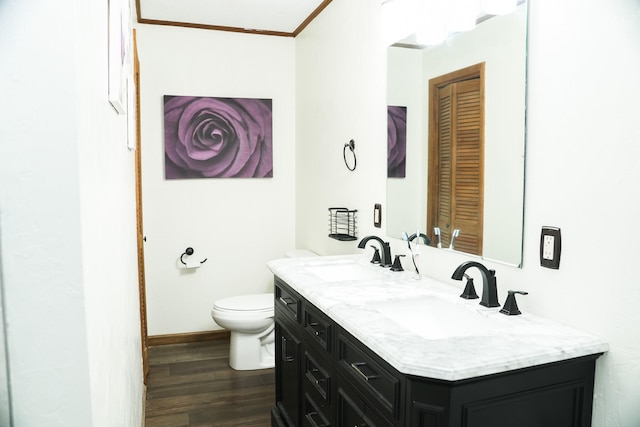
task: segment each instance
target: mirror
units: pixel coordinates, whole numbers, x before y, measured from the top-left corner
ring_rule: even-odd
[[[482,258],[515,266],[521,266],[522,256],[526,89],[527,6],[525,2],[510,14],[480,19],[478,25],[471,31],[455,34],[440,45],[425,47],[416,45],[412,36],[388,48],[387,75],[387,106],[406,107],[406,153],[404,177],[388,177],[387,182],[387,235],[402,239],[402,232],[412,234],[418,229],[431,237],[434,246],[437,241],[432,230],[426,230],[427,215],[429,80],[480,63],[485,63],[484,114],[484,198]]]

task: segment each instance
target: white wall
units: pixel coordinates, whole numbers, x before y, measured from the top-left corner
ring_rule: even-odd
[[[640,6],[636,0],[550,2],[531,0],[530,31],[524,250],[522,269],[486,263],[496,269],[501,303],[508,288],[526,290],[530,294],[519,299],[520,308],[601,336],[610,343],[610,352],[598,360],[593,425],[611,427],[640,425],[640,382],[640,342],[638,338],[640,283],[635,267],[640,256],[638,218],[640,214],[640,167],[640,107],[636,99],[640,89]],[[355,244],[330,242],[323,230],[326,220],[323,210],[330,204],[338,203],[367,210],[361,218],[360,236],[381,232],[370,227],[370,206],[385,199],[386,142],[384,50],[373,47],[378,2],[334,0],[317,20],[297,39],[298,182],[297,216],[298,244],[323,253],[355,251]],[[539,238],[542,225],[554,225],[562,228],[563,244],[560,271],[539,267]],[[466,257],[429,248],[423,251],[421,271],[450,283],[451,271]],[[357,171],[349,175],[343,165],[340,150],[345,139],[368,135],[357,147],[359,164]],[[405,245],[399,240],[392,240],[394,252],[404,253]]]
[[[0,213],[8,347],[15,426],[84,426],[139,425],[141,421],[142,383],[136,266],[133,154],[126,149],[126,117],[117,116],[107,101],[107,3],[64,0],[60,2],[11,0],[0,3],[0,94]]]
[[[105,98],[107,83],[107,31],[106,6],[82,0],[76,0],[76,12],[77,18],[75,75],[76,91],[78,178],[79,185],[82,246],[82,265],[87,328],[93,426],[140,425],[143,412],[143,394],[136,230],[135,203],[135,152],[127,149],[127,115],[117,115]]]
[[[266,266],[267,261],[284,256],[285,251],[294,248],[295,128],[294,39],[159,26],[137,25],[141,67],[141,103],[144,231],[146,236],[145,259],[149,336],[220,329],[209,316],[214,300],[234,295],[272,291],[273,278]],[[273,100],[273,178],[243,178],[164,180],[163,95],[186,95],[220,97],[266,98]],[[194,247],[194,257],[208,258],[201,268],[190,272],[180,269],[179,257],[187,247]]]
[[[328,239],[328,207],[345,207],[358,210],[358,235],[363,236],[381,231],[373,227],[373,208],[375,203],[382,203],[384,220],[386,169],[386,131],[387,127],[385,70],[386,64],[386,47],[375,41],[381,36],[378,31],[380,19],[377,8],[378,3],[367,0],[334,0],[296,39],[296,90],[297,134],[296,241],[298,247],[305,247],[321,254],[351,253],[356,244]],[[354,139],[357,158],[356,170],[352,172],[344,165],[343,147],[350,139]]]

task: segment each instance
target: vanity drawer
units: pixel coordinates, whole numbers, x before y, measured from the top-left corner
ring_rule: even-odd
[[[320,358],[315,358],[307,351],[305,351],[304,358],[304,367],[305,389],[317,394],[317,398],[323,406],[328,406],[331,401],[331,395],[332,377],[331,368],[327,362]]]
[[[332,426],[330,413],[320,407],[309,394],[305,394],[303,405],[303,418],[302,423],[303,427],[328,427]]]
[[[376,413],[376,411],[355,392],[349,388],[345,383],[344,386],[338,387],[337,398],[336,425],[348,427],[353,426],[380,427],[390,427],[394,425]]]
[[[329,318],[314,307],[307,303],[304,305],[304,311],[303,326],[308,335],[311,339],[311,343],[317,343],[327,354],[331,354],[332,349],[333,323]]]
[[[276,316],[282,313],[291,318],[297,323],[299,323],[301,318],[301,307],[302,309],[301,297],[298,295],[280,280],[276,279],[275,282],[274,299],[275,297],[274,306]]]
[[[338,337],[338,369],[361,391],[368,404],[379,409],[383,414],[391,419],[399,420],[402,403],[402,381],[384,361],[362,348],[362,344],[339,332]]]

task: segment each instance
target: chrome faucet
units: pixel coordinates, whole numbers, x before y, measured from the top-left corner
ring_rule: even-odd
[[[441,235],[441,231],[439,227],[434,227],[434,234],[437,238],[438,241],[437,242],[436,247],[440,249],[441,247],[442,249]]]
[[[454,229],[451,237],[449,249],[452,250],[454,249],[454,243],[456,239],[459,235],[460,234],[460,230],[458,229]]]
[[[381,255],[380,266],[385,267],[389,267],[392,265],[391,260],[391,255],[390,246],[389,242],[385,242],[380,238],[376,236],[366,236],[358,243],[358,248],[364,249],[366,245],[369,240],[375,240],[379,242],[381,250]]]
[[[481,273],[483,280],[483,289],[480,304],[487,307],[496,307],[500,306],[497,296],[497,284],[495,274],[495,270],[489,270],[481,263],[474,261],[467,261],[458,266],[452,275],[452,279],[457,280],[462,280],[467,269],[471,267],[476,267]]]

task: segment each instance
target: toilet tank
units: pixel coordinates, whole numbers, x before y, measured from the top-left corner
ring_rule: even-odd
[[[289,258],[314,257],[319,255],[316,253],[307,249],[295,249],[286,252],[285,255],[288,259]]]

